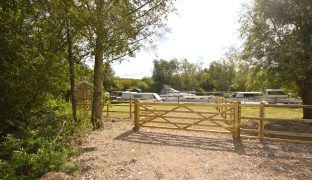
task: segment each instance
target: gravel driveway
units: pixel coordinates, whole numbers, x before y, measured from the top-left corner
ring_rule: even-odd
[[[116,179],[140,179],[144,180],[163,179],[254,179],[312,179],[312,145],[304,145],[269,142],[262,142],[256,139],[243,139],[235,143],[230,135],[211,134],[192,132],[183,132],[148,129],[142,129],[138,132],[132,132],[133,123],[130,119],[126,120],[114,120],[106,123],[106,129],[93,132],[85,137],[80,147],[82,154],[75,161],[81,163],[81,172],[79,173],[82,179],[105,179],[109,180]]]

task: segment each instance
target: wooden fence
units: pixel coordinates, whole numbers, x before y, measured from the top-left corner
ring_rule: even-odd
[[[260,103],[261,104],[241,104],[240,107],[244,107],[259,108],[259,116],[241,116],[240,119],[250,121],[256,122],[258,127],[257,129],[253,128],[239,128],[243,135],[240,137],[248,137],[246,138],[255,137],[261,140],[265,140],[283,142],[303,143],[308,144],[312,144],[312,119],[298,119],[286,117],[284,118],[280,118],[266,117],[266,108],[312,108],[312,105],[276,105]],[[287,131],[283,130],[270,130],[265,128],[265,124],[269,125],[273,123],[277,123],[281,126],[287,127]],[[302,129],[300,127],[305,127],[303,126],[309,127],[307,128],[311,130],[308,132],[302,132]],[[300,125],[299,129],[294,127]],[[295,129],[295,132],[292,130],[290,129]]]
[[[107,100],[103,99],[103,112],[107,117],[112,116],[112,113],[116,114],[114,116],[115,118],[117,113],[118,115],[122,114],[126,114],[126,118],[127,117],[131,118],[133,117],[134,109],[133,110],[134,105],[134,101],[131,99],[117,99],[119,100],[115,102],[111,99]],[[90,112],[91,112],[92,100],[91,98],[77,98],[76,101],[77,107],[78,109],[86,114]],[[119,116],[124,118],[125,116]]]
[[[133,110],[134,103],[133,99],[119,99],[118,98],[119,102],[114,102],[111,100],[110,99],[108,104],[107,102],[105,106],[104,104],[104,109],[103,111],[106,115],[107,117],[111,116],[111,113],[119,113],[128,114],[129,116],[129,118],[131,118],[133,117],[134,109]]]
[[[288,126],[295,125],[292,123],[305,123],[312,128],[312,119],[277,118],[266,117],[265,109],[266,107],[289,108],[312,108],[312,105],[268,105],[263,103],[259,104],[242,104],[238,101],[233,101],[221,98],[216,98],[216,103],[212,104],[204,103],[148,103],[135,101],[134,106],[134,121],[135,125],[134,129],[137,130],[141,127],[165,129],[191,131],[225,133],[231,133],[234,139],[238,139],[241,137],[246,138],[258,138],[262,140],[299,143],[312,144],[312,131],[308,132],[295,132],[291,132],[280,130],[273,130],[265,129],[265,123],[270,124],[270,122],[278,122],[282,123],[287,122],[292,122]],[[242,116],[242,107],[248,107],[259,108],[259,116]],[[248,127],[247,128],[241,124],[241,120],[256,121],[257,123],[257,129]],[[213,126],[219,128],[218,130],[212,130]],[[164,106],[168,108],[157,108]],[[192,114],[188,116],[187,114]]]

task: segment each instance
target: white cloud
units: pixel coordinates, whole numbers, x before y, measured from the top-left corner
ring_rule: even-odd
[[[239,13],[242,3],[249,0],[185,0],[176,2],[179,15],[170,14],[167,25],[171,30],[171,32],[166,34],[164,38],[156,40],[157,45],[156,56],[154,52],[139,52],[135,58],[131,58],[127,61],[120,64],[116,62],[113,66],[117,76],[121,77],[136,78],[141,78],[145,76],[151,76],[153,67],[153,59],[187,58],[190,62],[197,63],[202,62],[206,67],[211,61],[219,59],[223,56],[227,48],[233,46],[239,46],[240,44],[238,29],[239,27],[238,21],[239,17]]]

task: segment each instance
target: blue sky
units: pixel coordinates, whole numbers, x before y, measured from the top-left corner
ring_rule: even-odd
[[[185,58],[194,63],[201,63],[206,68],[212,60],[217,60],[223,57],[226,51],[231,47],[239,47],[243,41],[239,39],[239,14],[242,8],[242,4],[252,0],[177,0],[176,7],[179,15],[173,14],[169,15],[167,26],[171,30],[160,38],[154,39],[158,49],[138,52],[135,58],[129,58],[128,61],[124,61],[121,63],[114,63],[113,67],[117,76],[127,78],[140,78],[152,75],[153,63],[153,59],[167,59],[176,58],[180,59]]]

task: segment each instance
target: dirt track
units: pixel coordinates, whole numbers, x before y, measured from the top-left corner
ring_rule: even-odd
[[[231,135],[222,135],[187,132],[176,132],[151,129],[142,129],[138,132],[131,131],[133,124],[131,120],[124,120],[115,122],[107,122],[105,130],[93,132],[86,137],[80,148],[83,152],[75,161],[81,163],[81,170],[80,174],[83,179],[173,179],[312,179],[312,145],[303,145],[279,143],[267,142],[261,142],[257,140],[243,139],[239,142],[233,142]]]

